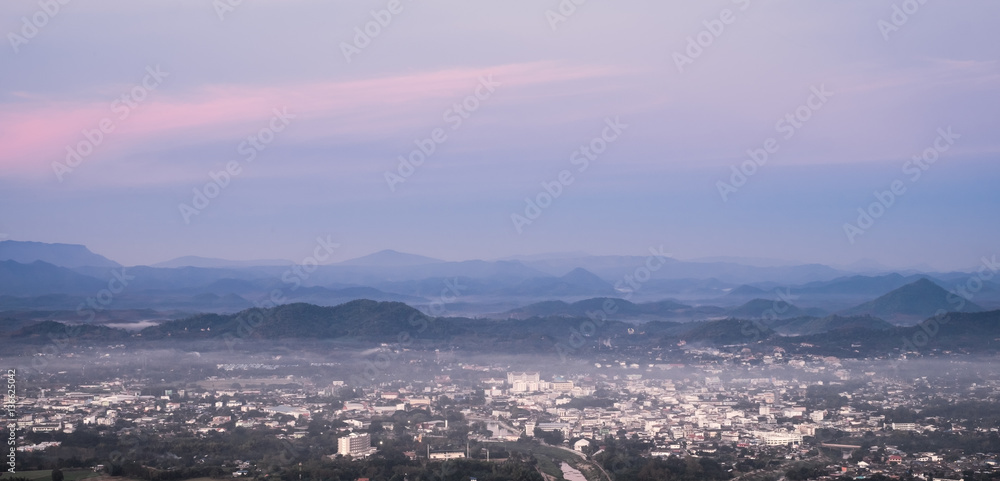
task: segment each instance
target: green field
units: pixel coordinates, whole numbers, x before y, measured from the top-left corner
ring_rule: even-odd
[[[37,470],[33,471],[19,471],[14,474],[9,473],[5,471],[0,476],[0,480],[15,477],[20,477],[38,481],[51,481],[51,470]],[[100,476],[89,469],[63,469],[64,481],[77,481],[83,479]]]

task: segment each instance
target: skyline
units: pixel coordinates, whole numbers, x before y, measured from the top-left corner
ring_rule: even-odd
[[[560,12],[560,2],[467,6],[442,2],[378,1],[336,6],[313,1],[238,4],[189,2],[137,6],[124,1],[90,5],[54,1],[54,15],[35,2],[5,3],[0,30],[8,40],[0,59],[14,74],[0,78],[0,239],[80,244],[126,265],[151,264],[186,255],[232,259],[302,259],[321,235],[341,244],[334,262],[389,249],[449,260],[492,259],[549,252],[583,251],[595,255],[640,255],[655,244],[683,260],[728,255],[844,266],[868,258],[896,269],[925,264],[939,270],[967,269],[995,253],[999,231],[991,208],[1000,205],[1000,140],[992,131],[1000,119],[998,39],[989,24],[1000,5],[979,1],[947,6],[928,2],[900,18],[894,0],[801,6],[785,2],[719,1],[679,7],[639,1],[624,6],[590,2]],[[864,228],[857,209],[875,212],[885,211]]]

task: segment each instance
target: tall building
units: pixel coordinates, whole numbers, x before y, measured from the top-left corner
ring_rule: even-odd
[[[369,433],[352,433],[338,439],[338,454],[355,457],[364,457],[371,454],[376,450],[371,447],[371,441]]]

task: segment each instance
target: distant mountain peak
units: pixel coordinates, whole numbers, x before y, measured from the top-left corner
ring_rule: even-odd
[[[401,266],[415,266],[440,263],[446,262],[439,259],[413,254],[405,253],[390,249],[386,249],[361,257],[344,261],[338,264],[343,265],[366,266],[380,266],[384,267]]]
[[[810,314],[794,305],[769,299],[755,298],[735,308],[731,309],[728,313],[732,317],[744,319],[757,319],[773,317],[786,318],[805,316]]]
[[[584,268],[578,267],[573,269],[569,272],[560,277],[566,279],[595,279],[600,280],[604,282],[600,277]]]
[[[595,274],[583,268],[577,267],[559,278],[561,280],[570,284],[583,287],[598,289],[611,289],[611,285],[606,281]]]

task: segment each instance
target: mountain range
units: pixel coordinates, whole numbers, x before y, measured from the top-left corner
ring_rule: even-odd
[[[50,321],[23,323],[10,330],[0,330],[0,336],[13,350],[37,351],[38,345],[52,342],[53,338],[76,344],[116,342],[120,344],[181,343],[185,346],[197,345],[218,350],[238,348],[246,342],[246,349],[258,349],[252,341],[266,341],[272,347],[283,341],[356,343],[360,346],[395,345],[406,335],[408,345],[439,349],[496,352],[550,353],[581,325],[581,318],[559,317],[534,317],[527,319],[487,320],[456,317],[434,318],[402,303],[358,300],[335,306],[318,306],[301,303],[288,304],[266,309],[254,308],[231,314],[201,314],[161,323],[136,332],[100,325],[72,325]],[[581,351],[611,349],[673,349],[677,346],[712,346],[723,348],[749,344],[789,352],[858,357],[904,354],[911,349],[905,341],[927,331],[928,326],[894,326],[875,318],[833,316],[825,318],[801,318],[760,322],[733,318],[683,323],[652,321],[640,325],[612,320],[604,321],[574,349]],[[930,350],[993,354],[1000,335],[1000,310],[975,313],[954,313],[935,321]]]
[[[140,320],[138,312],[156,311],[155,320],[205,312],[227,314],[256,306],[289,303],[335,306],[359,299],[401,302],[429,312],[461,311],[461,315],[524,319],[536,316],[563,317],[581,316],[613,298],[617,309],[607,317],[630,322],[711,320],[724,318],[761,319],[825,318],[831,315],[873,317],[895,324],[911,324],[943,310],[969,312],[1000,308],[1000,285],[991,280],[982,282],[970,299],[959,298],[941,286],[954,286],[970,280],[971,273],[885,273],[861,276],[818,265],[740,265],[727,258],[702,262],[681,261],[662,256],[589,256],[570,254],[494,260],[447,261],[394,251],[383,251],[352,260],[320,266],[297,266],[282,260],[234,261],[188,256],[152,266],[124,267],[79,245],[0,241],[0,315],[10,313],[49,312],[51,319],[78,320],[77,307],[101,296],[110,302],[101,306],[102,319]],[[663,267],[639,276],[649,260],[658,257]],[[121,311],[120,317],[107,313]]]

